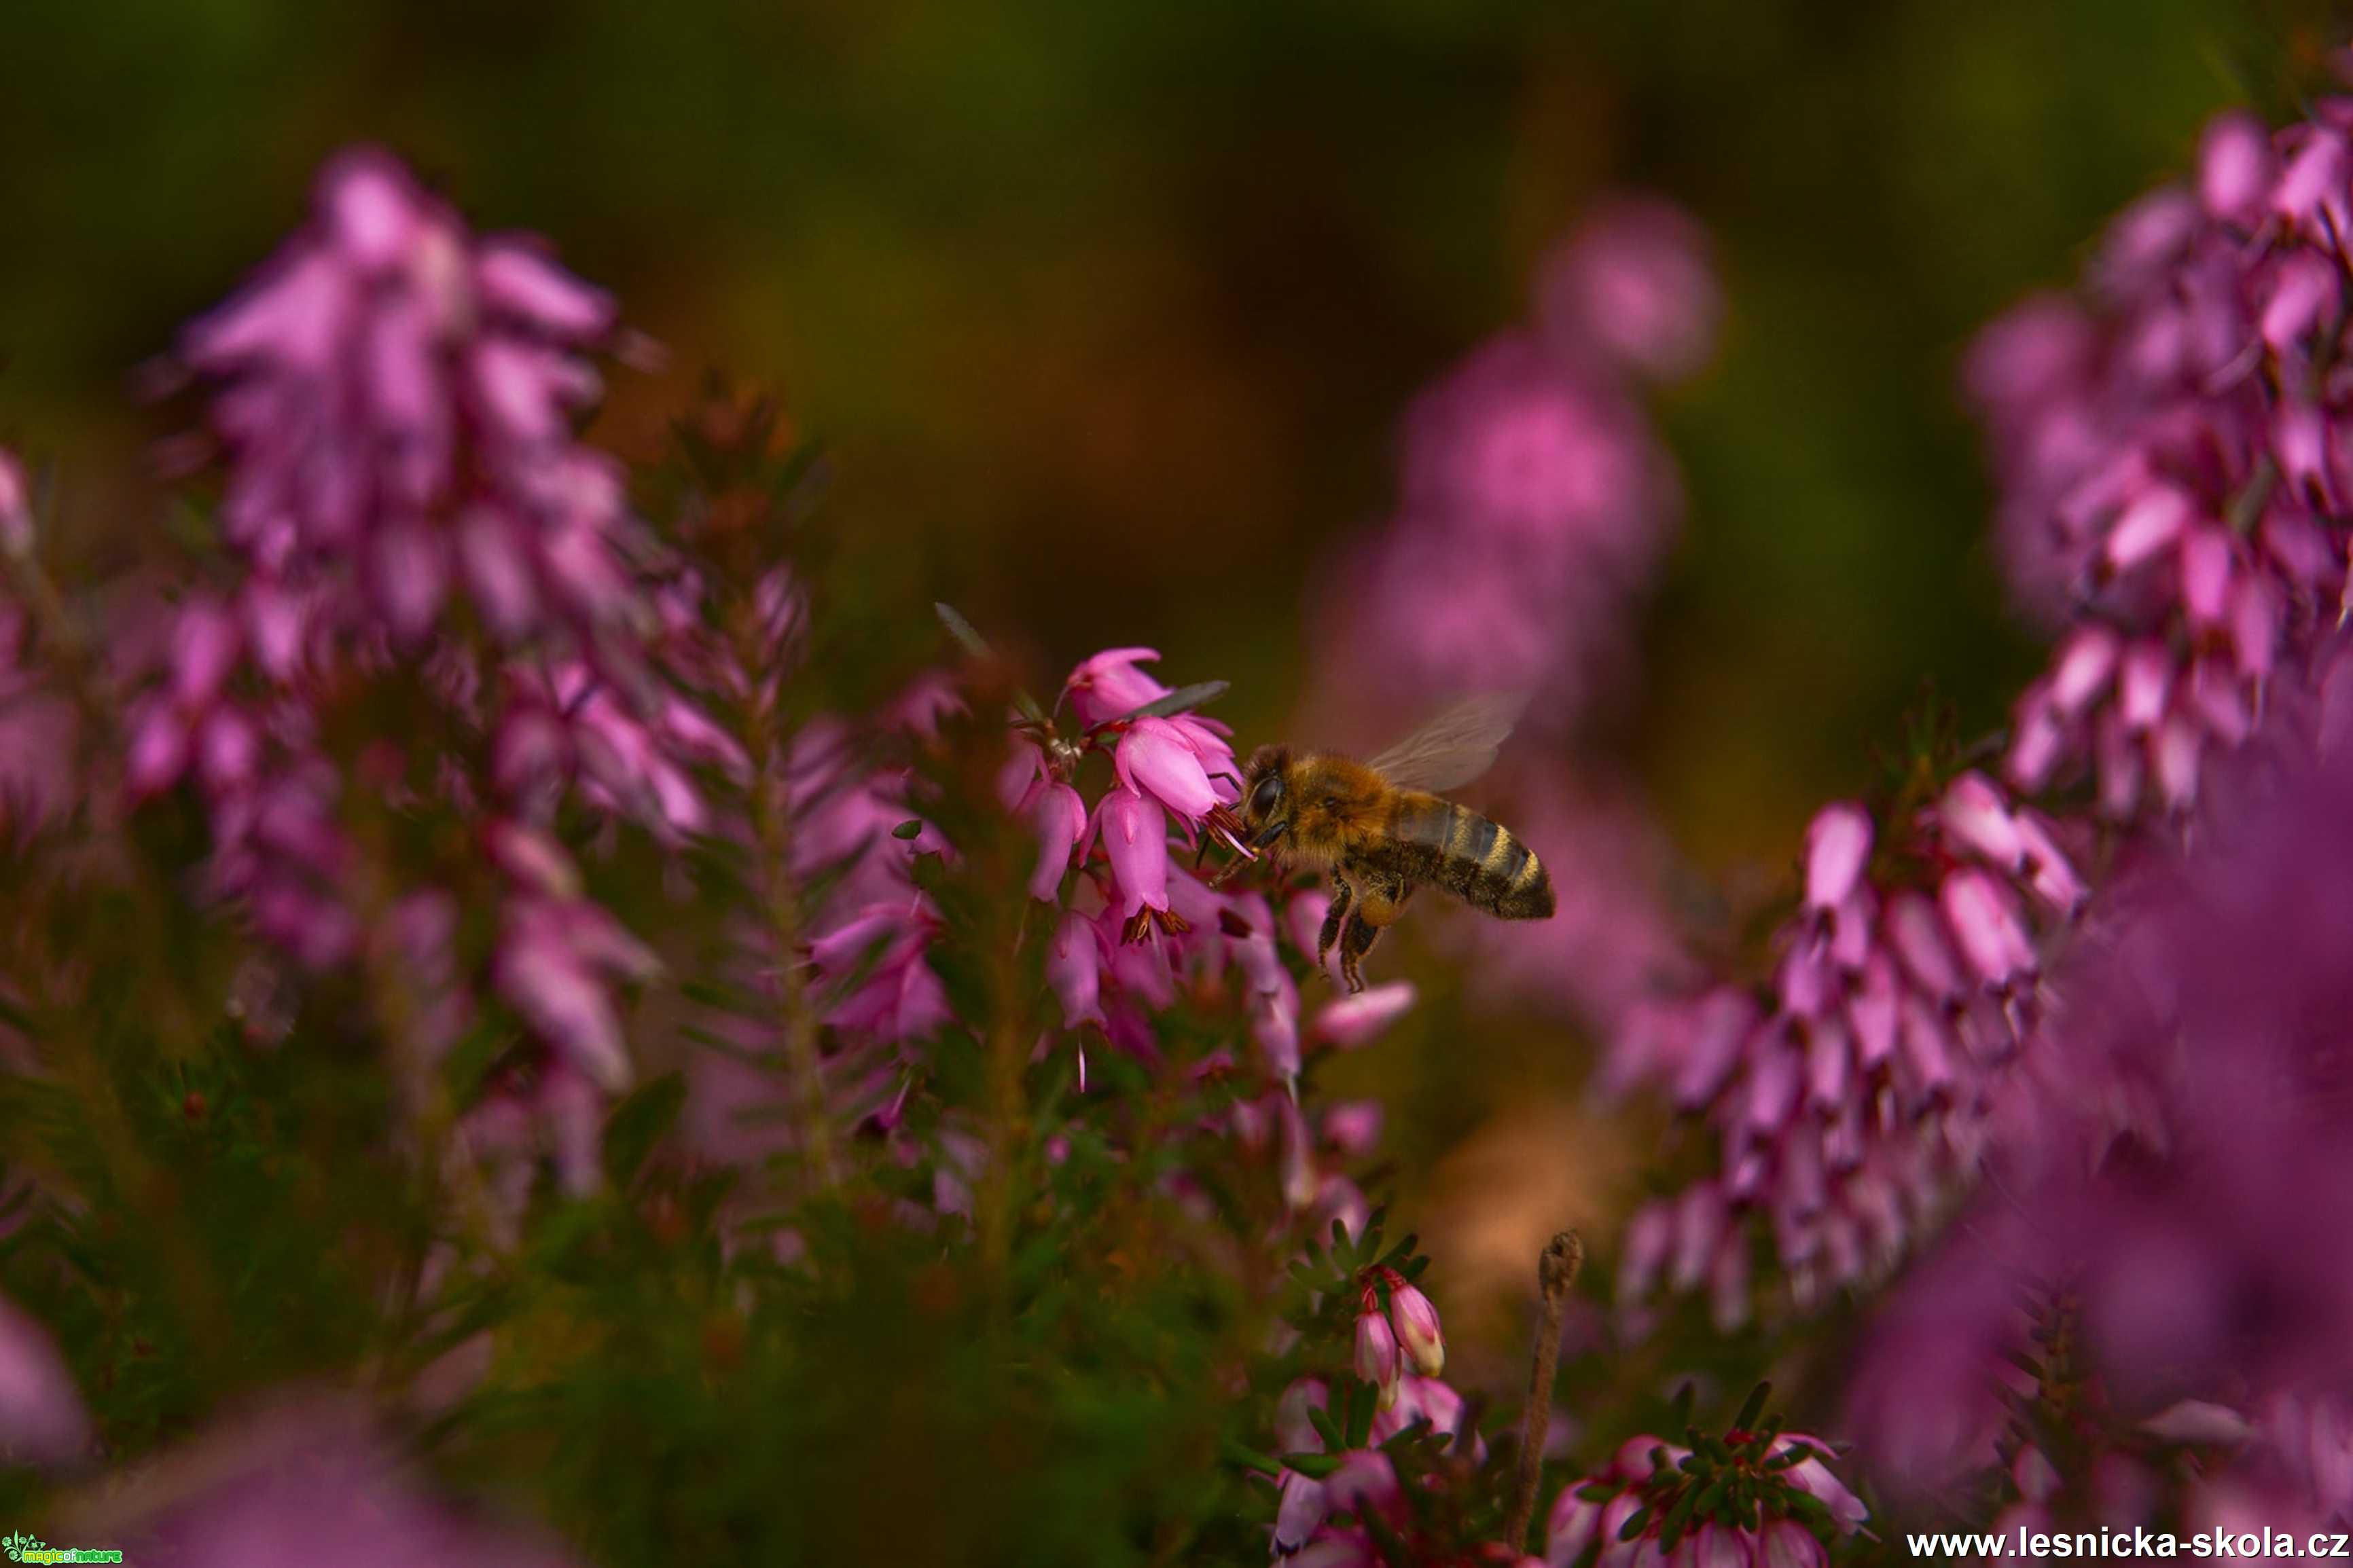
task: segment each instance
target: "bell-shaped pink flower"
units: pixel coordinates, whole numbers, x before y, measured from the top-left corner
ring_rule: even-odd
[[[1439,1317],[1430,1300],[1411,1283],[1399,1280],[1392,1283],[1390,1292],[1390,1311],[1398,1340],[1421,1375],[1435,1378],[1442,1373],[1445,1357],[1444,1342]]]
[[[1066,1027],[1074,1028],[1088,1021],[1101,1026],[1104,1021],[1099,996],[1103,961],[1102,944],[1093,921],[1073,910],[1064,912],[1049,946],[1046,963],[1047,978],[1061,1006]]]
[[[1971,867],[1947,876],[1939,891],[1939,902],[1955,938],[1974,970],[1987,984],[2000,988],[2037,967],[2033,948],[2014,897],[1991,877]]]
[[[1142,647],[1125,647],[1102,651],[1077,666],[1064,686],[1082,726],[1090,727],[1124,716],[1168,694],[1171,689],[1134,667],[1139,663],[1159,659],[1157,650]]]
[[[1783,1519],[1767,1521],[1758,1539],[1754,1559],[1757,1568],[1827,1568],[1830,1557],[1819,1539],[1803,1525],[1792,1520]]]
[[[1324,1484],[1286,1468],[1280,1482],[1275,1522],[1272,1532],[1272,1550],[1278,1559],[1297,1555],[1331,1511]]]
[[[1124,785],[1107,791],[1097,809],[1095,827],[1109,857],[1119,896],[1119,911],[1123,921],[1134,921],[1145,909],[1168,910],[1166,826],[1162,808],[1158,803]]]
[[[1114,761],[1118,776],[1129,788],[1150,795],[1187,822],[1196,822],[1219,802],[1198,756],[1181,731],[1164,718],[1145,718],[1130,725],[1117,745]]]
[[[1547,1568],[1572,1568],[1598,1537],[1604,1504],[1580,1496],[1584,1482],[1580,1477],[1562,1485],[1547,1521],[1545,1562]]]
[[[1418,993],[1411,981],[1389,982],[1328,1004],[1318,1011],[1310,1031],[1313,1039],[1345,1050],[1370,1041],[1413,1006]]]
[[[1954,780],[1941,798],[1936,812],[1937,826],[1952,843],[2006,870],[2015,870],[2025,854],[2018,826],[2004,795],[1983,774],[1971,770]]]
[[[1805,860],[1806,900],[1810,908],[1827,911],[1846,901],[1868,862],[1874,831],[1870,816],[1860,805],[1836,802],[1819,812],[1808,830]]]
[[[1039,844],[1039,858],[1028,886],[1032,898],[1050,903],[1057,899],[1062,879],[1070,865],[1072,849],[1086,830],[1087,815],[1083,801],[1075,789],[1065,784],[1049,780],[1035,792],[1027,816]]]
[[[1379,1408],[1386,1410],[1395,1403],[1403,1366],[1401,1349],[1388,1318],[1368,1301],[1366,1310],[1357,1315],[1355,1332],[1355,1370],[1361,1379],[1377,1386]]]

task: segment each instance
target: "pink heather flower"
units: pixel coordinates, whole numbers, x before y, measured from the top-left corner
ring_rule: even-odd
[[[1272,1553],[1278,1558],[1290,1558],[1300,1552],[1331,1511],[1324,1484],[1286,1468],[1280,1481],[1275,1521],[1271,1532]]]
[[[1602,1503],[1581,1498],[1579,1485],[1572,1484],[1562,1487],[1547,1520],[1546,1562],[1547,1568],[1572,1568],[1599,1537],[1603,1510]]]
[[[1183,731],[1166,719],[1148,718],[1132,723],[1118,743],[1114,757],[1119,778],[1131,789],[1154,797],[1182,819],[1194,823],[1219,803],[1219,795],[1211,784],[1199,756]]]
[[[1029,885],[1032,898],[1050,903],[1058,900],[1061,882],[1071,864],[1072,851],[1086,831],[1087,809],[1077,791],[1059,781],[1046,781],[1032,795],[1028,816],[1039,843],[1039,856]]]
[[[1066,1027],[1073,1029],[1089,1021],[1100,1026],[1105,1022],[1099,997],[1103,961],[1103,943],[1093,921],[1075,910],[1064,911],[1048,951],[1046,975],[1060,1005]]]
[[[611,551],[628,528],[614,467],[570,443],[570,415],[596,395],[597,379],[577,354],[607,338],[615,323],[610,300],[556,268],[529,239],[475,237],[388,156],[365,149],[340,156],[321,177],[314,219],[240,295],[186,330],[180,347],[185,363],[217,384],[211,422],[232,460],[222,517],[230,542],[272,570],[338,583],[335,615],[412,641],[431,626],[448,591],[463,584],[480,598],[494,632],[518,637],[552,612],[585,623],[610,621],[631,609],[625,575]]]
[[[1502,332],[1468,354],[1413,402],[1402,422],[1396,517],[1353,552],[1320,664],[1320,706],[1366,728],[1393,725],[1399,698],[1427,705],[1481,689],[1530,691],[1530,718],[1557,739],[1628,663],[1629,617],[1674,527],[1681,499],[1672,467],[1643,419],[1625,367],[1667,376],[1691,369],[1706,351],[1716,300],[1694,226],[1662,204],[1625,202],[1599,213],[1542,270],[1534,329]]]
[[[1427,1297],[1410,1283],[1392,1278],[1390,1284],[1390,1310],[1398,1340],[1422,1376],[1435,1378],[1442,1373],[1445,1358],[1443,1339],[1438,1314]]]
[[[2199,161],[2200,191],[2207,213],[2214,218],[2253,226],[2277,172],[2269,135],[2259,120],[2246,112],[2225,112],[2210,122],[2201,140]]]
[[[1825,1468],[1805,1478],[1769,1468],[1770,1457],[1787,1453],[1792,1440],[1775,1442],[1765,1458],[1747,1449],[1752,1435],[1734,1432],[1725,1437],[1726,1449],[1706,1458],[1695,1472],[1680,1469],[1691,1452],[1646,1434],[1629,1438],[1599,1474],[1571,1479],[1557,1496],[1547,1524],[1547,1565],[1575,1564],[1599,1542],[1600,1564],[1715,1564],[1731,1568],[1783,1561],[1818,1567],[1828,1560],[1817,1537],[1798,1521],[1789,1489],[1816,1497],[1831,1510],[1831,1527],[1842,1535],[1853,1535],[1865,1521],[1860,1503]],[[1728,1473],[1738,1474],[1757,1495],[1751,1525],[1728,1525],[1701,1510],[1669,1557],[1662,1547],[1662,1526],[1681,1504],[1687,1516],[1693,1495],[1722,1494]],[[1647,1520],[1630,1540],[1622,1538],[1639,1512]],[[1666,1468],[1654,1468],[1653,1456],[1662,1450]],[[1616,1495],[1604,1498],[1585,1495],[1613,1488]]]
[[[81,1458],[90,1442],[89,1419],[73,1381],[47,1330],[14,1303],[0,1298],[0,1458],[16,1465],[49,1464]]]
[[[1100,833],[1118,891],[1118,908],[1122,920],[1133,922],[1145,909],[1166,911],[1169,909],[1166,828],[1161,805],[1124,785],[1108,791],[1099,805],[1090,837]]]
[[[1379,1407],[1386,1410],[1395,1403],[1403,1365],[1400,1345],[1387,1316],[1379,1311],[1368,1293],[1365,1308],[1356,1318],[1355,1335],[1355,1369],[1359,1378],[1377,1387]]]
[[[1777,1520],[1767,1524],[1760,1534],[1751,1559],[1757,1568],[1828,1568],[1828,1552],[1812,1532],[1792,1520]]]
[[[1685,212],[1655,198],[1621,198],[1598,210],[1546,266],[1538,289],[1538,314],[1549,346],[1570,354],[1593,349],[1655,380],[1677,380],[1697,370],[1711,353],[1720,300],[1702,229]]]
[[[953,1016],[943,985],[924,956],[939,922],[926,901],[917,899],[871,904],[824,933],[811,944],[810,957],[821,979],[838,984],[862,971],[864,978],[857,990],[835,1001],[826,1015],[826,1023],[869,1038],[892,1043],[928,1037]]]
[[[1362,993],[1330,1003],[1318,1011],[1311,1026],[1311,1037],[1318,1042],[1343,1049],[1356,1048],[1376,1037],[1413,1005],[1417,998],[1416,987],[1410,981],[1396,981],[1367,988]]]
[[[213,1433],[185,1457],[186,1474],[202,1478],[202,1488],[171,1496],[164,1513],[140,1518],[116,1518],[111,1538],[121,1542],[127,1560],[165,1561],[193,1568],[288,1568],[319,1560],[321,1542],[332,1542],[337,1560],[369,1564],[437,1563],[459,1568],[560,1568],[567,1560],[551,1542],[523,1532],[480,1522],[423,1493],[369,1439],[356,1412],[324,1405],[282,1412]]]
[[[1873,825],[1854,806],[1826,808],[1810,834],[1807,907],[1780,934],[1782,960],[1770,1007],[1729,986],[1636,1012],[1620,1038],[1611,1082],[1655,1081],[1715,1130],[1717,1172],[1636,1218],[1620,1281],[1628,1301],[1659,1280],[1679,1290],[1707,1289],[1719,1322],[1737,1323],[1748,1311],[1750,1242],[1743,1215],[1768,1229],[1798,1302],[1874,1278],[1900,1250],[1909,1216],[1926,1212],[1971,1176],[1988,1109],[2018,1059],[2042,1005],[2041,948],[2082,906],[2083,884],[2051,824],[2013,804],[1989,779],[1968,773],[1916,819],[1893,866],[1948,865],[1935,891],[1873,882],[1868,872]]]
[[[2342,335],[2346,268],[2331,237],[2348,160],[2343,100],[2326,101],[2317,121],[2268,138],[2248,115],[2232,111],[2211,124],[2200,154],[2198,197],[2161,191],[2118,222],[2091,295],[2080,305],[2037,302],[1988,332],[1972,362],[2003,488],[2005,528],[2040,542],[2035,581],[2018,584],[2041,612],[2073,622],[2050,673],[2021,698],[2006,773],[2020,786],[2037,791],[2088,770],[2105,814],[2119,820],[2189,809],[2207,775],[2209,758],[2243,744],[2282,665],[2332,620],[2345,584],[2348,435],[2332,404],[2309,393],[2310,367],[2329,359]],[[2039,358],[2023,326],[2061,310],[2072,321],[2068,352]]]
[[[1465,1407],[1461,1395],[1443,1381],[1407,1371],[1398,1381],[1397,1402],[1386,1410],[1377,1411],[1371,1428],[1371,1441],[1378,1446],[1419,1422],[1427,1424],[1433,1433],[1452,1436],[1461,1432]],[[1472,1432],[1473,1462],[1483,1462],[1486,1451],[1483,1440]]]
[[[1159,660],[1157,650],[1128,647],[1099,653],[1077,667],[1064,687],[1082,726],[1091,727],[1116,720],[1170,693],[1171,689],[1135,668],[1138,663]]]
[[[1828,806],[1817,815],[1807,833],[1805,865],[1805,899],[1810,909],[1833,910],[1848,901],[1868,861],[1874,834],[1870,817],[1861,807],[1841,803]]]
[[[634,1075],[608,985],[615,980],[644,980],[659,970],[658,961],[600,907],[584,899],[562,899],[525,892],[509,900],[506,927],[493,966],[493,978],[502,996],[586,1076],[609,1092],[626,1088]]]
[[[1853,1533],[1868,1518],[1868,1510],[1857,1496],[1835,1478],[1823,1460],[1831,1452],[1831,1446],[1819,1438],[1795,1432],[1788,1434],[1771,1451],[1777,1458],[1799,1448],[1811,1450],[1812,1457],[1800,1460],[1786,1472],[1791,1481],[1827,1507],[1841,1532]]]

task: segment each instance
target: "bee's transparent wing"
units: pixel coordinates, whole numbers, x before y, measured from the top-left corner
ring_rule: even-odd
[[[1417,731],[1370,760],[1368,764],[1397,787],[1438,792],[1458,787],[1482,775],[1491,767],[1526,703],[1525,692],[1488,694],[1465,700],[1443,712]]]

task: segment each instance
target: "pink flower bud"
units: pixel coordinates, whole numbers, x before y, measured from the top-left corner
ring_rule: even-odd
[[[1039,845],[1039,858],[1028,887],[1032,898],[1050,903],[1056,900],[1074,847],[1085,829],[1087,816],[1084,804],[1077,791],[1063,783],[1049,781],[1037,790],[1027,816]]]
[[[2073,718],[2097,699],[2114,675],[2119,649],[2118,639],[2113,631],[2097,623],[2078,628],[2066,638],[2054,663],[2050,684],[2050,699],[2062,714]]]
[[[2199,157],[2200,195],[2208,213],[2216,218],[2248,225],[2257,218],[2276,173],[2270,138],[2259,119],[2244,111],[2231,111],[2217,116],[2209,123],[2201,140]]]
[[[2015,870],[2023,858],[2023,846],[2006,798],[1983,774],[1971,771],[1955,779],[1941,799],[1936,818],[1943,833],[1959,847],[1965,848],[2004,870]]]
[[[1378,1389],[1378,1407],[1386,1411],[1395,1401],[1403,1367],[1400,1347],[1388,1318],[1373,1308],[1370,1300],[1356,1319],[1355,1339],[1355,1370],[1359,1377]]]
[[[1050,945],[1046,963],[1047,978],[1061,1006],[1066,1027],[1074,1028],[1088,1021],[1102,1026],[1104,1021],[1099,1000],[1103,953],[1093,921],[1072,910],[1063,914]]]
[[[1947,876],[1938,896],[1947,921],[1963,953],[1987,984],[2000,988],[2020,975],[2032,973],[2037,966],[2034,950],[2013,896],[1987,873],[1969,868]]]
[[[1810,909],[1828,910],[1844,902],[1868,862],[1874,830],[1868,813],[1856,805],[1836,802],[1819,812],[1808,830],[1806,854],[1806,901]]]
[[[1422,1376],[1436,1377],[1443,1372],[1444,1344],[1439,1317],[1430,1300],[1410,1282],[1393,1282],[1390,1296],[1392,1318],[1398,1338]]]
[[[2104,550],[2108,563],[2117,573],[2126,572],[2147,561],[2174,542],[2193,520],[2195,509],[2188,494],[2171,485],[2156,485],[2126,507],[2108,533]]]
[[[1128,647],[1102,651],[1075,668],[1065,687],[1082,726],[1091,726],[1121,717],[1169,693],[1170,689],[1134,667],[1139,662],[1158,660],[1158,651],[1143,647]]]

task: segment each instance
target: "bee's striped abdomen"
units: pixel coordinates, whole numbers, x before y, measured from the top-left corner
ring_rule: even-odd
[[[1482,910],[1505,919],[1543,919],[1554,914],[1555,900],[1548,876],[1538,858],[1504,826],[1475,812],[1434,797],[1408,802],[1398,814],[1393,835],[1401,871],[1418,880],[1427,881]]]

